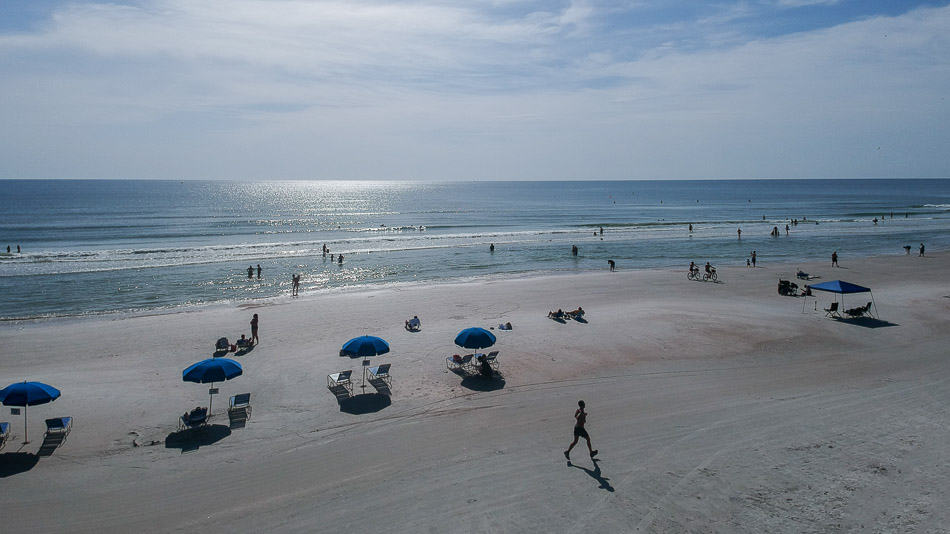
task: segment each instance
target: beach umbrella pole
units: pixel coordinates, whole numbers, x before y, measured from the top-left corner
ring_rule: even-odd
[[[26,444],[30,443],[29,442],[28,437],[28,426],[27,411],[27,407],[28,406],[24,405],[24,439],[23,443]]]
[[[211,386],[209,389],[209,401],[208,416],[212,415],[211,414],[211,408],[213,399],[213,395],[210,393],[210,389],[213,389],[213,386],[214,382],[211,382]]]

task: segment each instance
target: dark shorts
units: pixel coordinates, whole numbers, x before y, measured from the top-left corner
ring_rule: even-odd
[[[589,440],[589,436],[585,428],[576,426],[574,428],[574,436],[577,437],[581,437]]]

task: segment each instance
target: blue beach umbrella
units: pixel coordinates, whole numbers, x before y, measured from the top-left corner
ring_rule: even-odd
[[[462,330],[455,338],[455,344],[464,348],[475,349],[480,349],[492,346],[496,341],[495,336],[490,332],[482,328],[477,327],[473,327]]]
[[[15,383],[10,385],[0,391],[0,403],[6,406],[13,406],[24,407],[24,443],[29,443],[28,439],[27,412],[26,407],[35,405],[39,405],[51,402],[60,397],[61,393],[58,389],[43,383],[37,382],[25,382]]]
[[[233,360],[225,358],[212,358],[193,364],[182,371],[183,381],[199,383],[212,383],[229,380],[243,374],[243,368],[239,363]],[[214,396],[209,394],[209,404],[208,413],[211,414],[211,400]]]
[[[390,345],[384,340],[375,336],[360,336],[350,340],[343,345],[341,351],[341,355],[346,355],[352,357],[361,357],[366,358],[387,353],[390,351]],[[364,361],[363,381],[361,387],[365,389],[365,366],[368,365],[368,361]]]
[[[341,355],[347,355],[351,357],[364,357],[376,356],[390,352],[390,345],[384,340],[375,336],[361,336],[351,339],[342,346]]]

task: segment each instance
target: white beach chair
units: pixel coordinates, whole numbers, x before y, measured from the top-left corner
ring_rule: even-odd
[[[352,393],[352,385],[351,381],[352,369],[327,375],[327,381],[328,389],[339,399],[343,399],[349,397]]]
[[[465,371],[473,359],[474,354],[468,354],[463,356],[454,355],[446,358],[446,366],[447,370],[456,371]]]
[[[61,437],[60,441],[64,441],[66,437],[71,430],[72,422],[72,417],[60,417],[58,418],[53,418],[45,420],[47,431],[46,429],[45,437]]]
[[[498,362],[497,358],[499,351],[490,351],[486,356],[486,359],[493,369],[496,371],[498,370]]]
[[[6,442],[9,437],[11,436],[10,431],[10,424],[7,422],[0,422],[0,449],[2,449]]]
[[[239,428],[244,426],[250,417],[252,410],[250,403],[250,393],[244,393],[235,395],[230,398],[228,413],[230,426],[232,428]]]
[[[389,373],[391,364],[383,364],[378,366],[368,368],[367,373],[368,377],[367,380],[379,393],[389,393],[391,388],[391,377]]]

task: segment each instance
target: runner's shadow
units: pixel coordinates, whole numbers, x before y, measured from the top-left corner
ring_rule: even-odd
[[[609,484],[609,478],[603,476],[598,462],[601,460],[596,459],[592,459],[595,467],[593,470],[574,464],[568,459],[568,466],[580,469],[600,483],[599,489],[603,489],[609,492],[613,492],[616,490]]]

